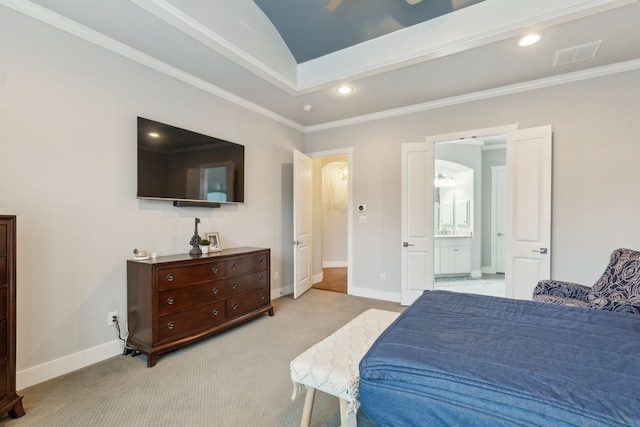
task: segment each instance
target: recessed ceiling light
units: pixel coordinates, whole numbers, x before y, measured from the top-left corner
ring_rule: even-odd
[[[312,109],[313,108],[312,105],[308,104],[306,104],[302,106],[302,109],[306,112],[310,112]]]
[[[339,93],[342,95],[347,95],[353,92],[353,88],[351,86],[345,85],[341,85],[336,89],[338,93]]]
[[[158,133],[154,132],[152,132],[148,133],[149,136],[153,138],[159,138],[160,135]]]
[[[538,42],[541,38],[541,36],[537,34],[528,34],[520,39],[518,42],[518,46],[523,47],[529,46],[534,44]]]

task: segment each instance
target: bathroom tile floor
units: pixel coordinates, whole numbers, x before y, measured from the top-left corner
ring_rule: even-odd
[[[450,277],[437,277],[434,284],[434,289],[485,295],[505,297],[505,285],[504,274],[485,274],[480,278],[472,278],[468,276]]]

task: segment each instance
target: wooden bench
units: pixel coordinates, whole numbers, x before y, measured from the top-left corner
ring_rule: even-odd
[[[295,358],[290,364],[291,377],[294,384],[293,400],[306,387],[306,394],[301,423],[301,427],[308,427],[310,422],[315,391],[319,390],[340,398],[340,409],[341,425],[346,427],[348,415],[355,414],[359,406],[358,393],[359,371],[359,362],[382,332],[398,317],[399,313],[376,309],[369,309],[358,316],[336,331]]]

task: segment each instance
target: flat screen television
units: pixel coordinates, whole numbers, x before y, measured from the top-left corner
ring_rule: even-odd
[[[137,121],[138,174],[137,181],[137,197],[144,199],[172,200],[176,206],[219,206],[219,203],[244,203],[244,146],[217,138],[201,134],[144,118],[138,116]]]

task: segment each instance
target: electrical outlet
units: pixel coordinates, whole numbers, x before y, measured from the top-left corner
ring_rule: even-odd
[[[108,313],[108,326],[111,326],[116,325],[117,321],[118,313],[117,311],[113,311],[113,312]]]

